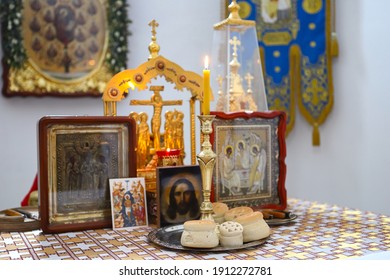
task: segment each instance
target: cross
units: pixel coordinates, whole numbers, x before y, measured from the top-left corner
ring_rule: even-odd
[[[152,28],[152,32],[151,30],[153,37],[156,35],[156,29],[159,25],[157,21],[153,19],[149,24],[149,26],[153,27]]]
[[[152,32],[151,30],[152,35],[151,38],[152,42],[150,43],[148,48],[150,52],[149,59],[156,58],[160,49],[160,46],[157,44],[156,39],[156,27],[160,26],[159,25],[156,21],[157,20],[152,20],[149,24],[152,28]]]
[[[245,76],[245,80],[246,80],[248,85],[248,89],[251,89],[252,80],[255,78],[248,72]]]
[[[150,86],[150,90],[154,92],[150,100],[131,100],[129,105],[151,105],[154,107],[154,111],[153,116],[151,122],[152,133],[154,138],[154,148],[159,151],[160,147],[160,135],[161,119],[162,107],[172,105],[182,105],[182,100],[173,100],[163,101],[160,92],[164,90],[164,86]]]
[[[311,103],[315,106],[317,106],[321,101],[321,93],[326,92],[326,90],[319,84],[317,79],[315,77],[311,82],[309,87],[307,87],[306,91],[308,92],[303,95],[303,97],[306,99],[310,99]],[[311,93],[311,97],[309,96]]]
[[[233,55],[237,55],[237,46],[240,46],[241,44],[241,43],[237,38],[235,35],[232,40],[231,38],[229,41],[230,45],[233,45]]]

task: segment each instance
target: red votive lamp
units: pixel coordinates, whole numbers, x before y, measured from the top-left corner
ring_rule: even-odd
[[[161,150],[157,150],[156,153],[158,158],[158,162],[157,165],[160,166],[173,166],[182,165],[181,158],[181,150],[179,149],[165,149]]]

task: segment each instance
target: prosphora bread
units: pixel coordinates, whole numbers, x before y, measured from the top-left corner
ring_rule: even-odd
[[[244,215],[242,215],[234,219],[234,221],[240,223],[243,227],[243,240],[244,242],[248,242],[265,238],[269,236],[271,232],[270,228],[263,218],[263,214],[260,212],[256,211],[256,212],[249,213]]]
[[[245,206],[239,206],[239,207],[228,209],[230,210],[226,211],[224,217],[226,222],[227,221],[231,221],[235,219],[240,216],[248,214],[253,212],[253,209],[249,207]]]
[[[243,226],[240,224],[236,222],[230,221],[226,221],[219,226],[219,231],[220,233],[219,238],[221,246],[226,247],[238,247],[242,245],[243,245]]]
[[[224,203],[220,202],[216,202],[212,203],[213,212],[212,216],[215,222],[219,224],[222,224],[225,220],[224,216],[225,214],[229,209],[228,205]]]
[[[219,239],[216,230],[216,224],[214,221],[206,220],[191,220],[185,222],[183,226],[183,232],[181,236],[181,245],[186,247],[199,248],[213,248],[219,245]]]

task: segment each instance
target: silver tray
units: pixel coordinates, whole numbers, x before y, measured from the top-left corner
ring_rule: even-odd
[[[181,237],[183,230],[183,224],[171,226],[160,228],[154,230],[148,234],[148,240],[153,243],[165,248],[177,250],[192,251],[218,252],[236,250],[258,246],[264,244],[269,237],[262,239],[245,243],[241,246],[237,247],[227,247],[219,246],[212,248],[195,248],[185,247],[181,245]]]
[[[289,217],[289,218],[280,219],[276,218],[270,219],[265,219],[266,223],[270,226],[275,226],[288,224],[294,221],[298,216],[295,214],[291,213]]]

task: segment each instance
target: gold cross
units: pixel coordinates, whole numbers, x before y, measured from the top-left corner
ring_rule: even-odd
[[[159,25],[157,21],[153,19],[149,24],[149,26],[153,27],[152,28],[152,31],[151,32],[153,36],[153,38],[156,34],[156,29]]]
[[[305,102],[311,101],[309,102],[316,106],[321,102],[321,99],[320,94],[324,92],[325,91],[324,89],[319,83],[317,79],[313,79],[311,82],[309,87],[307,87],[307,93],[304,94],[304,98]]]

